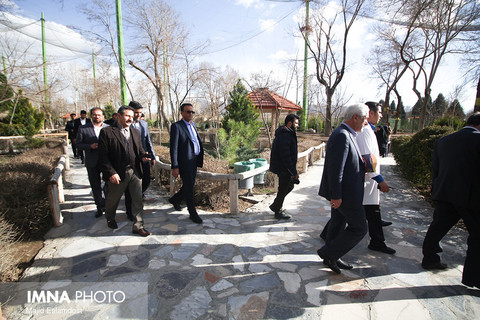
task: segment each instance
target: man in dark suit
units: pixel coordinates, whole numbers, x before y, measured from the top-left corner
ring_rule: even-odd
[[[435,146],[432,162],[432,199],[436,201],[436,205],[433,216],[433,220],[427,232],[423,245],[423,256],[422,267],[428,270],[446,269],[447,265],[441,262],[438,253],[442,251],[439,243],[449,230],[462,218],[469,233],[467,243],[468,247],[463,272],[462,283],[468,286],[480,288],[480,165],[480,113],[476,112],[467,119],[466,126],[457,132],[446,136],[438,140]]]
[[[80,114],[80,118],[76,118],[74,121],[74,128],[73,135],[75,139],[75,144],[76,142],[76,138],[78,131],[80,127],[81,126],[91,122],[91,120],[87,118],[86,119],[87,113],[85,110],[81,110]],[[84,152],[80,150],[76,154],[80,157],[82,165],[84,162]]]
[[[172,175],[176,178],[180,175],[182,182],[182,186],[178,193],[173,196],[169,200],[176,210],[181,210],[180,203],[185,198],[191,221],[199,224],[203,222],[199,216],[195,208],[194,197],[194,188],[197,171],[197,167],[202,167],[204,152],[202,142],[195,126],[192,120],[194,116],[193,105],[189,103],[185,103],[180,106],[182,119],[171,125],[170,140],[170,152]]]
[[[77,158],[77,149],[75,144],[75,140],[76,136],[74,134],[74,122],[76,115],[75,113],[71,113],[70,116],[71,120],[66,122],[65,131],[69,132],[68,133],[68,139],[70,140],[70,144],[71,144],[74,157]]]
[[[152,143],[150,137],[148,127],[148,123],[144,120],[140,119],[142,112],[143,108],[141,104],[135,101],[131,101],[128,105],[134,109],[134,116],[133,121],[131,127],[135,128],[139,130],[142,144],[144,151],[150,155],[151,161],[141,163],[143,168],[142,189],[142,196],[144,197],[146,191],[150,183],[151,179],[150,177],[151,173],[150,168],[150,163],[155,166],[155,154]],[[125,201],[127,217],[133,221],[133,216],[131,210],[131,198],[129,194],[128,190],[126,190],[125,195]]]
[[[87,171],[89,180],[97,210],[95,217],[99,217],[102,216],[105,209],[105,200],[102,194],[101,181],[101,169],[99,163],[98,139],[101,129],[109,125],[103,123],[104,115],[101,108],[92,108],[90,111],[90,116],[92,122],[80,127],[76,137],[76,141],[78,149],[84,151],[85,155],[85,164]]]
[[[105,215],[108,227],[112,229],[118,228],[115,218],[116,210],[121,197],[128,187],[132,200],[132,212],[135,219],[133,227],[133,233],[138,234],[145,237],[152,234],[144,229],[143,216],[143,207],[141,183],[142,175],[142,167],[141,162],[149,160],[143,149],[140,138],[140,134],[138,130],[130,127],[133,120],[133,108],[126,106],[121,106],[118,111],[119,115],[117,125],[107,127],[101,130],[99,138],[99,148],[100,162],[102,169],[103,177],[107,184],[108,188],[106,199]]]
[[[295,182],[298,182],[299,175],[296,169],[298,149],[296,131],[299,125],[299,117],[295,114],[288,114],[285,119],[285,125],[276,129],[275,134],[275,138],[272,145],[270,160],[270,166],[269,170],[278,175],[278,191],[273,203],[269,207],[274,213],[275,219],[290,219],[290,216],[286,214],[282,208],[285,197],[293,190]]]
[[[364,187],[365,165],[356,142],[355,137],[362,129],[366,122],[366,118],[369,110],[365,104],[358,104],[348,107],[345,113],[343,122],[332,134],[327,142],[325,162],[319,191],[319,195],[330,201],[331,207],[331,218],[325,245],[316,252],[327,266],[337,274],[341,273],[340,268],[349,269],[352,267],[345,264],[339,259],[354,247],[364,236],[367,232],[367,223],[364,208],[362,204]]]

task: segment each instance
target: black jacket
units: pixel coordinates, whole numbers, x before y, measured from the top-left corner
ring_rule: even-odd
[[[285,126],[280,126],[275,132],[275,138],[272,145],[270,160],[270,171],[276,174],[289,174],[292,176],[296,176],[297,174],[296,166],[298,153],[296,132],[293,130]]]

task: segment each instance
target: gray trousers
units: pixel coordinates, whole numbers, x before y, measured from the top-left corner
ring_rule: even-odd
[[[107,221],[114,220],[117,208],[120,200],[126,189],[128,189],[132,199],[131,208],[132,206],[132,214],[135,219],[133,230],[136,231],[141,228],[143,228],[143,211],[142,188],[142,180],[136,176],[133,169],[130,168],[126,170],[124,179],[118,184],[114,184],[107,180],[108,190],[106,197],[105,214]]]

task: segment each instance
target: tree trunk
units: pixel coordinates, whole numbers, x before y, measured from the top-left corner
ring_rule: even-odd
[[[330,93],[330,90],[327,89],[326,91],[327,101],[326,107],[325,122],[325,136],[328,137],[329,137],[332,132],[332,118],[331,120],[332,115],[331,111],[332,99],[333,94]]]

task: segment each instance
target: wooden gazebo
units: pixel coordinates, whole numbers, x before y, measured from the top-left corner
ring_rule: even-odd
[[[271,114],[271,128],[270,132],[272,136],[274,132],[278,125],[281,113],[295,113],[302,109],[300,106],[285,98],[274,92],[267,89],[258,89],[248,94],[247,96],[252,102],[254,106],[265,114]]]

